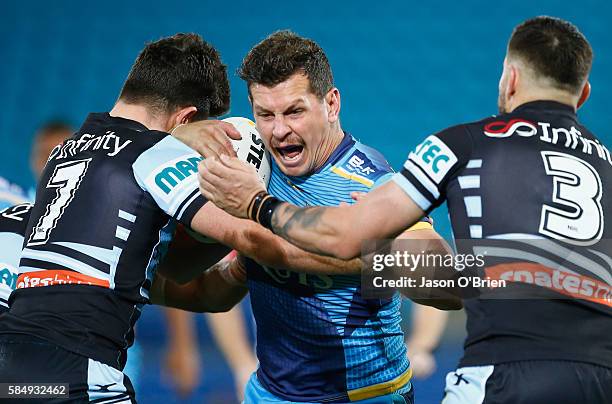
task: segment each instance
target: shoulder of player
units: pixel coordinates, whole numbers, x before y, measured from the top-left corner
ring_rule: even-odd
[[[151,139],[148,147],[141,151],[134,161],[132,167],[138,181],[146,183],[150,186],[162,184],[165,192],[169,194],[169,188],[173,188],[187,178],[190,178],[197,170],[198,163],[203,159],[198,153],[170,135],[159,131],[155,139]],[[164,181],[172,185],[172,187],[164,185]]]
[[[168,133],[157,131],[148,131],[144,132],[140,132],[139,136],[129,137],[129,139],[133,139],[135,143],[134,153],[136,151],[136,159],[146,158],[146,156],[151,155],[155,156],[157,158],[167,155],[184,155],[191,154],[196,155],[197,153],[186,145],[178,140]]]
[[[29,220],[33,204],[29,203],[24,203],[19,205],[8,207],[0,212],[0,233],[13,233],[23,237]]]
[[[482,128],[491,122],[501,119],[499,118],[501,117],[493,115],[479,120],[470,122],[466,122],[448,127],[434,134],[436,137],[441,137],[463,136],[468,135],[473,136],[479,133],[482,133]]]
[[[354,145],[333,165],[332,170],[335,174],[361,182],[361,178],[366,185],[376,181],[383,175],[393,172],[393,170],[383,155],[377,150],[373,148],[356,141]]]

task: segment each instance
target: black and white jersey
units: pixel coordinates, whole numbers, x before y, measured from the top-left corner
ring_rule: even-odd
[[[452,127],[427,138],[409,156],[401,172],[393,180],[427,213],[447,200],[455,240],[469,239],[474,253],[484,253],[488,258],[484,274],[489,278],[506,280],[520,287],[542,290],[553,299],[509,299],[481,298],[465,300],[468,334],[462,366],[480,365],[527,359],[562,359],[584,361],[612,367],[612,257],[610,245],[612,210],[612,160],[610,151],[586,128],[579,123],[572,107],[551,101],[538,101],[524,104],[511,113],[493,117],[478,122]],[[506,243],[492,246],[493,241]]]
[[[206,203],[198,190],[197,166],[201,158],[194,151],[164,132],[152,131],[137,122],[100,113],[90,115],[75,135],[54,149],[49,158],[36,193],[36,202],[26,231],[16,290],[11,297],[11,309],[0,326],[0,333],[25,333],[48,339],[67,349],[120,369],[124,366],[126,350],[133,342],[133,325],[139,317],[142,305],[149,302],[149,291],[157,265],[163,255],[172,236],[176,219],[189,227],[194,214]]]
[[[16,287],[17,283],[19,263],[25,232],[33,205],[27,203],[5,208],[0,213],[0,314],[8,310],[8,300],[11,293]]]

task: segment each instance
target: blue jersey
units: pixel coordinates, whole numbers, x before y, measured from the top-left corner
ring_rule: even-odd
[[[286,400],[297,401],[344,401],[361,399],[388,393],[406,384],[411,374],[402,332],[400,328],[400,295],[388,300],[368,300],[361,297],[360,276],[334,276],[297,273],[284,269],[263,267],[250,260],[247,265],[249,290],[257,327],[257,353],[260,364],[257,375],[262,385],[273,394]],[[350,193],[356,191],[366,192],[390,178],[393,170],[379,152],[360,143],[347,134],[323,167],[310,176],[288,177],[272,160],[272,173],[268,191],[274,196],[299,206],[318,205],[335,206],[342,202],[352,203]]]

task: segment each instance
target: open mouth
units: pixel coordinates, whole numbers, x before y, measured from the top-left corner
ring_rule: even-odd
[[[287,145],[289,146],[277,147],[275,148],[278,153],[283,160],[283,161],[291,163],[292,162],[297,162],[300,158],[302,154],[304,147],[301,145]]]

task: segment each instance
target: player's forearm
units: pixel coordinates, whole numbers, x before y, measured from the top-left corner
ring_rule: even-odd
[[[361,259],[344,260],[332,257],[319,255],[305,251],[277,236],[260,226],[254,226],[241,234],[248,240],[241,242],[242,247],[241,252],[261,264],[277,268],[289,269],[293,271],[314,274],[339,275],[355,275],[360,273],[362,266]]]
[[[424,229],[420,230],[409,230],[404,232],[392,243],[391,252],[407,253],[414,255],[424,255],[430,257],[443,257],[454,254],[452,250],[445,240],[432,229]],[[438,287],[407,287],[399,290],[402,294],[417,303],[426,306],[431,306],[432,310],[458,310],[462,308],[462,301],[457,291],[453,289],[446,289]],[[456,272],[451,268],[441,267],[423,264],[411,271],[411,277],[418,279],[419,284],[425,279],[432,281],[448,280],[456,278]],[[405,275],[405,268],[401,267],[396,269],[398,271],[397,276]],[[433,263],[442,261],[434,258]]]
[[[159,304],[184,310],[196,312],[221,312],[228,311],[241,300],[248,291],[244,285],[230,284],[220,273],[221,269],[214,266],[195,279],[182,286],[170,280],[161,277],[156,277],[152,288],[151,299],[154,304]]]
[[[350,233],[350,217],[346,211],[351,208],[339,208],[312,207],[302,208],[284,203],[273,212],[271,223],[271,227],[274,233],[303,249],[320,254],[333,256],[342,259],[351,259],[359,255],[361,240]]]

